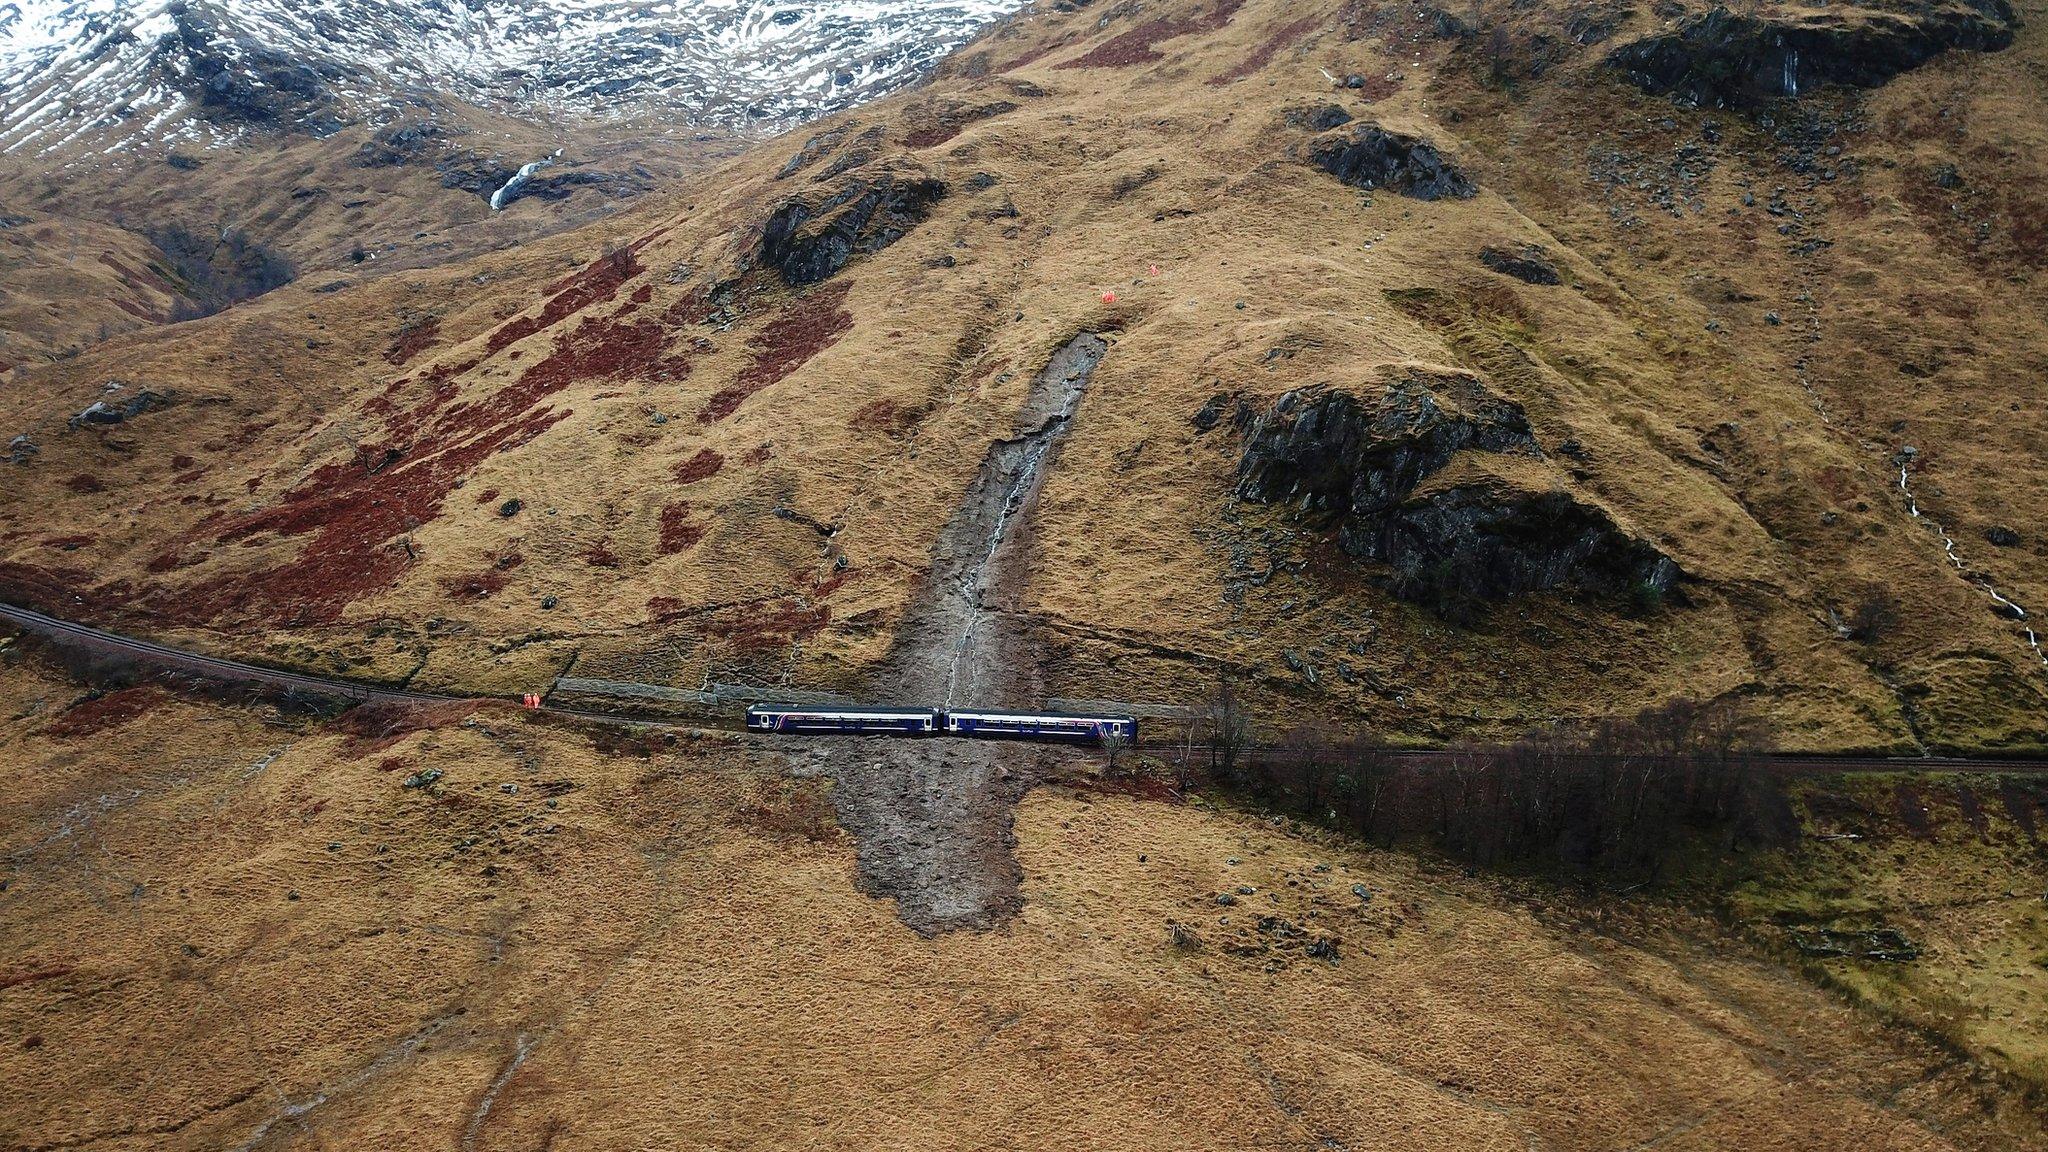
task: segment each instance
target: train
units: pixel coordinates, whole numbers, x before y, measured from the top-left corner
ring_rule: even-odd
[[[746,729],[761,733],[924,736],[942,735],[986,739],[1010,739],[1092,744],[1110,742],[1134,746],[1138,738],[1137,718],[1127,715],[883,707],[847,707],[820,705],[755,703],[746,710]]]

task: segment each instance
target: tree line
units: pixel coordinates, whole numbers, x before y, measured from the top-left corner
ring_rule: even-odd
[[[1264,804],[1384,846],[1427,845],[1475,867],[1551,870],[1615,883],[1650,882],[1665,872],[1687,842],[1727,851],[1784,844],[1795,834],[1786,797],[1767,763],[1768,730],[1735,702],[1678,700],[1630,716],[1582,726],[1554,726],[1506,743],[1463,745],[1442,756],[1420,757],[1364,735],[1305,726],[1268,743],[1254,740],[1254,724],[1233,688],[1221,684],[1173,758],[1178,784],[1188,788],[1202,776]]]

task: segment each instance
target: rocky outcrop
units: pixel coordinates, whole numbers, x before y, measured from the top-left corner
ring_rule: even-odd
[[[1396,381],[1375,399],[1321,386],[1290,393],[1248,422],[1237,490],[1243,498],[1261,503],[1294,505],[1309,521],[1331,529],[1346,554],[1387,565],[1391,592],[1442,610],[1461,602],[1499,599],[1568,585],[1603,592],[1668,588],[1680,573],[1668,557],[1620,528],[1605,511],[1556,484],[1521,408],[1468,375],[1415,373]],[[1509,477],[1535,468],[1545,482],[1519,482]],[[1474,459],[1498,461],[1499,467],[1457,467]]]
[[[1685,19],[1669,31],[1618,47],[1606,61],[1647,92],[1672,95],[1696,105],[1744,106],[1798,96],[1826,84],[1872,88],[1951,49],[1989,51],[2009,46],[2018,20],[2007,0],[1947,0],[1935,3],[1903,5],[1896,10],[1848,7],[1791,14],[1749,14],[1718,7]]]
[[[1525,245],[1518,250],[1510,250],[1489,246],[1483,247],[1478,255],[1482,264],[1496,272],[1536,285],[1552,286],[1561,284],[1561,277],[1544,249],[1536,245]]]
[[[145,388],[130,395],[123,395],[126,386],[116,383],[109,383],[104,396],[68,420],[68,427],[75,431],[82,427],[96,425],[103,426],[123,423],[146,412],[164,407],[168,403],[165,396]]]
[[[1392,569],[1391,590],[1403,597],[1443,608],[1469,601],[1492,601],[1566,585],[1603,593],[1617,593],[1645,587],[1663,593],[1679,575],[1676,565],[1647,543],[1621,532],[1605,512],[1561,490],[1529,491],[1498,482],[1451,484],[1413,495],[1398,506],[1346,531],[1340,540],[1348,552],[1383,562]]]
[[[1308,161],[1337,177],[1344,184],[1369,190],[1383,189],[1424,200],[1465,199],[1476,195],[1476,186],[1431,143],[1418,137],[1392,132],[1374,123],[1360,123],[1319,137],[1308,146]]]
[[[1339,389],[1312,388],[1288,393],[1250,423],[1237,486],[1241,496],[1263,503],[1297,503],[1307,509],[1366,518],[1386,511],[1463,450],[1540,453],[1522,408],[1497,396],[1469,375],[1415,375],[1397,382],[1373,402]]]
[[[873,253],[890,246],[928,217],[933,206],[947,191],[943,182],[921,175],[905,178],[886,173],[874,179],[853,178],[817,204],[803,199],[787,201],[774,211],[763,228],[757,252],[758,263],[775,269],[786,284],[796,287],[817,283],[840,271],[857,254]]]
[[[354,76],[348,69],[328,61],[311,63],[246,39],[181,4],[172,9],[173,30],[157,40],[152,59],[158,75],[170,84],[188,89],[194,97],[202,115],[215,122],[298,128],[324,137],[347,123],[341,104],[330,85]]]
[[[357,168],[379,168],[399,166],[419,160],[432,144],[443,138],[444,133],[438,126],[430,123],[399,122],[378,132],[360,147],[349,163]]]

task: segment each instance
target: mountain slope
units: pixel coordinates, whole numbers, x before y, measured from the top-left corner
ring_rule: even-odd
[[[734,679],[882,693],[960,540],[1009,443],[1045,427],[1032,382],[1079,332],[1108,342],[1034,484],[1033,511],[986,546],[1026,549],[978,598],[1049,654],[1033,686],[1052,698],[1190,701],[1227,670],[1279,725],[1328,716],[1435,741],[1635,708],[1673,695],[1752,697],[1791,747],[2037,749],[2048,743],[2048,667],[2008,605],[2048,606],[2037,514],[2048,502],[2038,374],[2048,343],[2033,281],[2043,260],[2037,24],[1995,8],[1774,10],[1763,29],[1703,12],[1672,21],[1624,6],[1484,6],[1468,15],[1297,0],[1024,13],[953,56],[934,83],[771,142],[597,227],[472,261],[320,294],[292,286],[207,320],[133,337],[18,377],[0,397],[0,433],[35,441],[0,509],[0,581],[10,599],[269,658],[441,686],[545,691],[559,675],[677,685]],[[1893,75],[1856,74],[1832,63],[1877,46],[1901,62]],[[70,428],[66,420],[108,397],[131,418]]]
[[[457,104],[554,120],[669,119],[730,129],[785,124],[858,102],[910,80],[1008,4],[1000,0],[924,3],[765,5],[728,0],[685,4],[589,0],[541,6],[505,2],[429,5],[372,0],[283,3],[255,0],[17,0],[0,13],[0,153],[40,153],[90,138],[122,148],[174,139],[218,143],[255,129],[286,128],[324,135],[348,123],[381,124],[408,106]]]

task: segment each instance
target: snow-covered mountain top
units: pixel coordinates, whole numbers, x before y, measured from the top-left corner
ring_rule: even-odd
[[[618,119],[649,113],[720,128],[777,127],[865,99],[908,80],[1021,0],[451,0],[0,0],[0,152],[40,152],[83,137],[143,133],[221,141],[256,127],[285,126],[323,133],[352,120],[378,120],[399,105],[456,101],[529,116]]]

